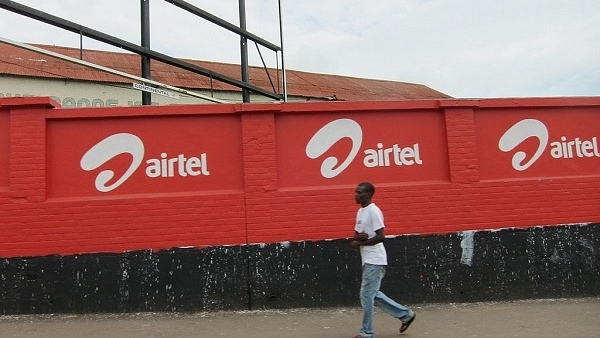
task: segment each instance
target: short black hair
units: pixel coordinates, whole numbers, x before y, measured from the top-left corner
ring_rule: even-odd
[[[359,186],[363,186],[365,191],[365,192],[370,193],[371,196],[373,196],[375,192],[375,188],[373,184],[369,182],[362,182],[357,185]]]

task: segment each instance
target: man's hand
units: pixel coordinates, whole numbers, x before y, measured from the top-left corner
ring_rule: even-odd
[[[364,232],[359,233],[355,231],[354,239],[351,243],[351,247],[354,249],[360,248],[358,247],[366,245],[370,246],[375,245],[385,240],[384,228],[381,228],[375,231],[375,236],[369,238],[368,234]]]
[[[366,241],[368,238],[368,234],[366,232],[363,232],[355,234],[355,240],[358,241]]]
[[[362,244],[361,242],[368,240],[368,234],[364,232],[360,232],[362,233],[355,233],[354,239],[351,243],[351,248],[354,249],[358,249]]]

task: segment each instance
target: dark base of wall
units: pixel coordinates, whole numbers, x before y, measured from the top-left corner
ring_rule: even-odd
[[[189,248],[166,250],[158,252],[140,251],[117,254],[94,254],[0,259],[0,314],[121,312],[151,311],[156,312],[234,310],[304,307],[357,306],[360,283],[360,258],[358,252],[349,250],[349,240],[289,243],[198,249]],[[555,226],[428,236],[412,235],[386,239],[389,265],[381,290],[401,303],[411,304],[426,302],[463,302],[542,298],[600,296],[600,224]]]

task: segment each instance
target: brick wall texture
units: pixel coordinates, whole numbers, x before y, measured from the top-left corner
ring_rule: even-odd
[[[283,164],[277,129],[279,118],[296,118],[307,121],[326,117],[330,120],[347,116],[386,115],[426,112],[441,117],[445,130],[439,131],[444,134],[448,177],[438,180],[413,181],[405,177],[395,182],[388,179],[379,182],[376,174],[363,178],[376,184],[375,202],[382,208],[386,218],[386,235],[393,236],[412,234],[444,234],[465,231],[591,223],[600,222],[600,157],[595,156],[590,145],[583,162],[560,162],[566,169],[561,172],[544,174],[543,168],[534,175],[491,179],[482,179],[479,137],[487,131],[478,129],[478,123],[492,114],[502,120],[502,114],[538,117],[567,111],[584,116],[586,120],[577,122],[597,131],[597,135],[587,135],[590,140],[600,135],[600,98],[494,99],[470,100],[435,100],[417,101],[254,104],[76,109],[63,109],[48,98],[0,98],[0,132],[7,131],[9,136],[0,137],[0,182],[0,258],[16,257],[163,249],[343,239],[352,236],[356,209],[353,197],[356,181],[319,181],[313,185],[302,183],[295,187],[280,187]],[[54,196],[50,191],[61,191],[50,169],[64,166],[54,155],[53,138],[67,137],[52,132],[54,125],[89,123],[119,126],[124,120],[154,125],[159,132],[164,118],[196,118],[200,121],[216,116],[223,117],[240,126],[239,143],[242,184],[231,188],[179,192],[72,196]],[[298,180],[304,175],[303,168],[297,168]],[[550,135],[550,142],[561,137]],[[578,136],[576,129],[568,138]],[[178,130],[167,130],[172,136]]]

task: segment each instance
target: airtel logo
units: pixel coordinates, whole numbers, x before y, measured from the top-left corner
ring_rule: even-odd
[[[324,159],[321,165],[320,172],[324,178],[334,178],[348,168],[358,154],[362,144],[363,134],[361,126],[355,120],[343,118],[335,120],[325,125],[314,134],[307,144],[305,150],[306,155],[312,159],[317,159],[327,152],[333,145],[344,138],[350,138],[352,145],[350,152],[338,166],[339,158],[331,156]],[[410,147],[401,147],[397,144],[394,144],[390,147],[384,147],[383,142],[378,142],[376,149],[366,149],[362,152],[366,155],[363,160],[363,165],[368,168],[379,167],[388,167],[393,164],[397,166],[406,165],[423,164],[420,155],[419,144],[417,143]]]
[[[346,136],[352,140],[352,149],[342,164],[335,168],[338,162],[337,157],[328,157],[322,162],[321,169],[321,175],[326,178],[332,178],[338,175],[348,167],[357,154],[362,143],[362,130],[359,124],[350,119],[339,119],[331,122],[324,126],[312,136],[308,143],[305,151],[307,156],[313,160],[321,156],[337,142]]]
[[[499,149],[504,152],[510,152],[530,137],[534,137],[538,139],[539,143],[537,148],[529,160],[525,162],[527,155],[524,151],[518,151],[513,154],[511,163],[513,168],[518,171],[524,171],[533,165],[541,156],[547,147],[549,138],[549,133],[545,124],[538,120],[534,119],[525,119],[516,123],[505,132],[500,139],[498,145]],[[550,155],[555,159],[566,159],[579,158],[600,157],[600,153],[598,147],[597,138],[593,137],[589,140],[583,140],[578,137],[570,140],[565,136],[562,136],[560,141],[555,141],[550,143]]]
[[[540,121],[533,119],[526,119],[517,123],[507,130],[500,139],[498,144],[500,151],[507,152],[511,151],[527,139],[531,137],[536,137],[539,141],[538,148],[530,160],[523,164],[523,162],[527,156],[525,152],[521,151],[516,152],[512,158],[512,165],[515,170],[522,171],[528,168],[539,159],[546,147],[548,140],[548,131],[545,125]]]
[[[108,192],[113,190],[120,186],[131,177],[134,172],[139,168],[142,163],[145,153],[145,149],[144,144],[138,136],[128,133],[119,133],[110,136],[97,143],[84,154],[80,161],[80,167],[86,171],[92,171],[97,169],[104,165],[110,160],[121,154],[131,154],[132,160],[125,172],[113,183],[109,185],[106,184],[112,180],[115,175],[115,171],[108,169],[103,170],[96,176],[95,183],[95,188],[101,192]],[[188,176],[209,175],[206,153],[202,153],[199,157],[187,157],[183,154],[179,154],[175,157],[169,159],[166,152],[161,152],[160,159],[154,158],[146,160],[147,166],[145,172],[146,176],[150,178],[162,178],[179,176],[184,177]]]

